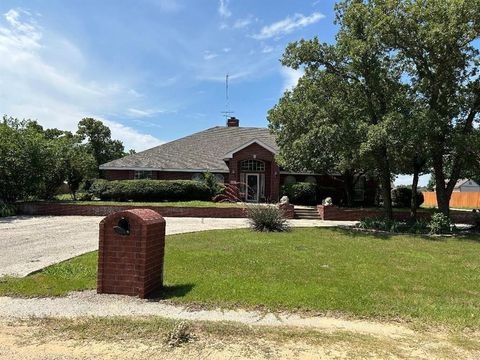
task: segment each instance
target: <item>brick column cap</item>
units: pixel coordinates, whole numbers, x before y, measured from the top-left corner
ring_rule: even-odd
[[[101,224],[105,223],[112,218],[119,218],[124,217],[129,218],[134,218],[141,223],[144,224],[165,223],[165,219],[157,212],[153,210],[149,209],[129,209],[131,210],[126,210],[113,213],[104,218],[101,222]]]

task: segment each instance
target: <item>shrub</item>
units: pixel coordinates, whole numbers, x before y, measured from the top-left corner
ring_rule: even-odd
[[[188,180],[169,181],[165,180],[126,180],[114,181],[96,180],[90,188],[90,192],[96,197],[108,201],[183,201],[204,200],[211,200],[211,195],[210,190],[204,182]]]
[[[94,199],[93,195],[89,192],[78,192],[76,196],[77,200],[82,201],[90,201],[94,200]]]
[[[430,221],[428,225],[431,234],[446,234],[451,232],[451,224],[450,220],[447,216],[442,213],[436,213],[434,214],[433,214]]]
[[[282,194],[288,196],[291,203],[301,205],[317,205],[317,191],[316,184],[305,182],[297,182],[299,183],[287,184],[282,187]]]
[[[101,199],[104,193],[107,189],[107,187],[109,183],[109,181],[102,179],[97,179],[88,184],[86,184],[85,189],[93,197]]]
[[[401,186],[403,187],[398,187],[392,190],[391,195],[392,193],[392,205],[397,208],[409,208],[411,205],[412,189]],[[417,206],[419,207],[424,201],[424,197],[421,192],[417,192]]]
[[[223,183],[219,182],[215,175],[209,172],[207,172],[203,174],[203,181],[209,189],[210,191],[211,198],[215,197],[215,196],[223,194],[225,189],[225,185]]]
[[[287,231],[289,227],[287,220],[283,216],[282,210],[275,206],[269,206],[257,205],[255,206],[251,206],[247,208],[247,213],[250,226],[256,231],[265,232],[280,232]]]
[[[12,216],[16,214],[16,210],[15,206],[8,204],[0,200],[0,217],[3,217]]]

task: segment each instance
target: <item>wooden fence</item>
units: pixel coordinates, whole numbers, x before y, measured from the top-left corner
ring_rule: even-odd
[[[450,201],[450,207],[455,208],[480,208],[480,192],[453,192]],[[435,207],[437,206],[436,193],[434,192],[423,192],[424,198],[424,206]]]

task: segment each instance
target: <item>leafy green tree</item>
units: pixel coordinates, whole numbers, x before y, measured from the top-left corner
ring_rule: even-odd
[[[471,158],[470,153],[479,145],[474,141],[478,137],[480,116],[480,82],[478,69],[480,64],[479,50],[474,44],[480,37],[480,0],[446,0],[442,1],[424,0],[385,0],[355,1],[344,1],[342,6],[349,11],[356,11],[360,10],[366,14],[381,36],[381,40],[396,57],[403,72],[403,78],[419,100],[423,101],[428,119],[429,131],[424,139],[435,177],[437,201],[440,211],[445,215],[449,216],[449,201],[456,182],[465,173]]]
[[[49,150],[49,145],[43,134],[35,123],[28,120],[20,120],[10,117],[4,116],[0,125],[0,199],[8,203],[27,198],[39,196],[45,189],[44,181],[46,177],[47,165],[47,160],[51,154]]]
[[[81,140],[86,142],[87,149],[92,154],[95,159],[97,166],[119,158],[123,157],[125,154],[123,145],[121,141],[112,139],[110,129],[101,121],[91,118],[84,118],[79,122],[78,127],[77,134],[81,139]]]
[[[399,121],[392,121],[389,127],[389,132],[396,135],[392,139],[392,152],[395,160],[394,165],[394,172],[397,174],[412,174],[412,184],[407,187],[412,188],[410,203],[410,215],[412,219],[416,219],[418,206],[419,207],[417,194],[419,177],[423,174],[430,171],[430,163],[427,152],[427,148],[424,139],[429,130],[426,113],[422,105],[411,94],[405,99],[404,108],[405,112]]]
[[[360,157],[366,160],[377,175],[381,187],[383,204],[387,218],[392,218],[391,186],[393,162],[392,141],[395,135],[390,132],[391,124],[401,120],[405,113],[405,100],[408,96],[408,88],[404,85],[395,59],[388,54],[388,50],[379,37],[377,25],[370,21],[368,11],[364,8],[356,6],[361,1],[346,1],[337,5],[337,21],[340,27],[335,45],[321,44],[317,38],[310,40],[303,40],[289,44],[282,59],[282,64],[297,69],[303,66],[307,74],[324,71],[335,78],[333,86],[347,88],[345,101],[350,107],[350,118],[354,126],[365,133],[360,145]],[[299,128],[304,125],[299,123]]]
[[[339,82],[336,76],[324,71],[308,71],[299,81],[294,89],[285,93],[277,105],[268,112],[269,127],[275,135],[280,148],[280,152],[277,159],[281,166],[292,171],[311,171],[319,173],[341,172],[344,184],[345,201],[348,206],[353,206],[353,189],[355,181],[359,179],[357,175],[364,172],[362,165],[364,161],[360,153],[361,143],[366,134],[365,129],[351,115],[351,107],[349,101],[352,97],[349,93],[350,89],[345,83]]]
[[[68,150],[65,163],[66,181],[69,187],[71,193],[74,200],[76,200],[76,194],[82,182],[86,179],[94,177],[97,173],[97,167],[95,159],[91,153],[90,154],[85,145],[74,143],[72,143]]]
[[[0,200],[9,203],[19,200],[34,198],[48,199],[53,197],[58,188],[66,180],[74,196],[82,180],[95,174],[97,168],[95,160],[88,150],[86,145],[80,143],[80,138],[70,133],[56,129],[44,129],[36,121],[28,120],[20,120],[4,116],[0,126]]]

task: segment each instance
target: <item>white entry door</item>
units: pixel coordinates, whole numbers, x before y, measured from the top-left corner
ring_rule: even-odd
[[[259,200],[259,174],[246,174],[246,201],[249,202],[258,202]]]

